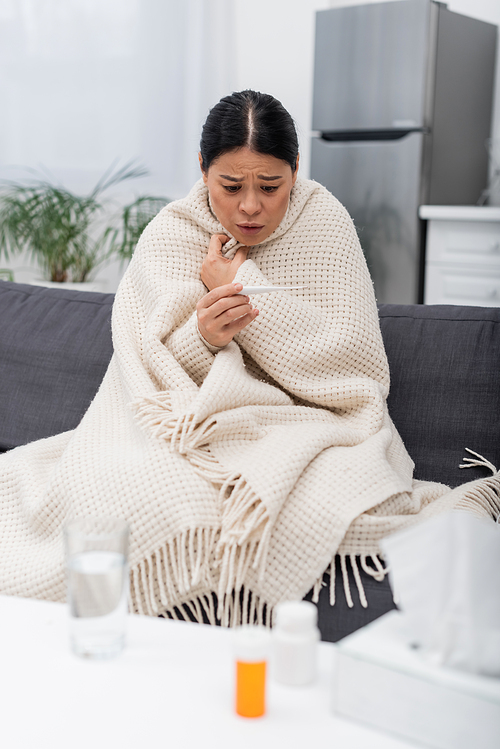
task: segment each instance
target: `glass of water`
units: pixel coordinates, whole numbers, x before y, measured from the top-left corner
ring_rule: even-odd
[[[119,654],[125,646],[126,622],[128,607],[128,556],[129,526],[123,519],[106,518],[83,518],[70,521],[64,528],[68,599],[70,615],[70,638],[72,651],[79,656],[94,659],[107,659]]]

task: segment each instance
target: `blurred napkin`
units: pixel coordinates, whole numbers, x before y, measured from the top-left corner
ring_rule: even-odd
[[[453,511],[385,538],[381,545],[390,569],[389,575],[398,605],[403,612],[410,636],[425,658],[438,665],[444,665],[470,672],[492,676],[500,676],[500,525],[486,519],[481,519],[462,511]]]

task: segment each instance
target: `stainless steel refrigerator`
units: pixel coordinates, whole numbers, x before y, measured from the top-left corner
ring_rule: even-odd
[[[326,186],[347,208],[354,220],[371,272],[378,302],[413,303],[423,300],[424,256],[424,227],[417,214],[420,204],[465,205],[476,204],[487,185],[488,141],[490,135],[497,35],[496,26],[449,11],[444,4],[425,0],[400,0],[391,2],[337,8],[316,12],[316,26],[311,177]]]

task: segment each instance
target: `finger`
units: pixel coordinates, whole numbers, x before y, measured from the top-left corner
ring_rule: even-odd
[[[252,312],[254,307],[247,298],[246,302],[244,297],[228,297],[220,300],[214,304],[207,308],[199,307],[197,311],[198,317],[206,327],[214,327],[218,329],[236,319]],[[242,299],[242,302],[235,302],[236,299]]]
[[[223,297],[207,307],[200,305],[197,309],[208,315],[213,319],[222,315],[229,310],[237,310],[237,313],[232,316],[237,316],[237,314],[243,314],[247,311],[253,309],[253,307],[248,296],[236,295]]]
[[[235,320],[231,321],[224,325],[210,325],[205,328],[208,337],[206,338],[214,342],[215,345],[225,345],[239,332],[251,323],[258,316],[258,310],[253,310],[252,312],[239,317]]]
[[[229,297],[225,297],[219,300],[207,308],[200,305],[197,308],[198,321],[211,333],[215,333],[219,332],[234,320],[253,313],[253,307],[248,297],[244,297],[240,295],[236,295]]]
[[[247,326],[257,317],[259,313],[259,309],[253,309],[251,312],[239,317],[230,323],[224,326],[224,332],[233,336],[235,335]]]
[[[249,324],[259,314],[257,310],[253,310],[250,305],[245,305],[225,311],[225,313],[215,317],[212,314],[213,308],[210,310],[200,310],[198,316],[198,322],[200,331],[205,338],[214,345],[223,346],[227,344],[233,337],[237,333]]]
[[[209,244],[208,251],[208,255],[210,259],[222,257],[222,247],[230,238],[226,235],[220,234],[216,234],[211,237]]]
[[[232,268],[239,268],[244,263],[247,258],[248,252],[251,247],[240,247],[235,253],[232,262]]]
[[[226,325],[233,321],[245,315],[252,313],[253,309],[252,304],[248,301],[245,303],[237,304],[231,303],[232,298],[228,298],[219,301],[204,313],[219,324]]]
[[[243,287],[241,283],[237,282],[236,283],[226,284],[215,288],[203,297],[198,304],[200,308],[207,308],[209,307],[224,297],[230,297],[237,295],[242,300],[248,300],[248,297],[241,296],[239,293]]]
[[[238,249],[233,258],[232,263],[232,267],[238,270],[241,266],[246,260],[250,248],[245,246]]]
[[[236,260],[237,258],[243,262],[246,260],[250,247],[246,246],[241,246],[236,252],[234,256],[233,260]]]

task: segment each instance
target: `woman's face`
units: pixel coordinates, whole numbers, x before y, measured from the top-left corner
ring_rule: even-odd
[[[225,153],[213,162],[206,173],[202,170],[204,182],[208,187],[212,208],[217,218],[225,229],[240,242],[248,246],[256,245],[269,237],[281,222],[287,210],[291,190],[296,180],[297,169],[293,173],[289,164],[273,156],[257,153],[245,147]]]

